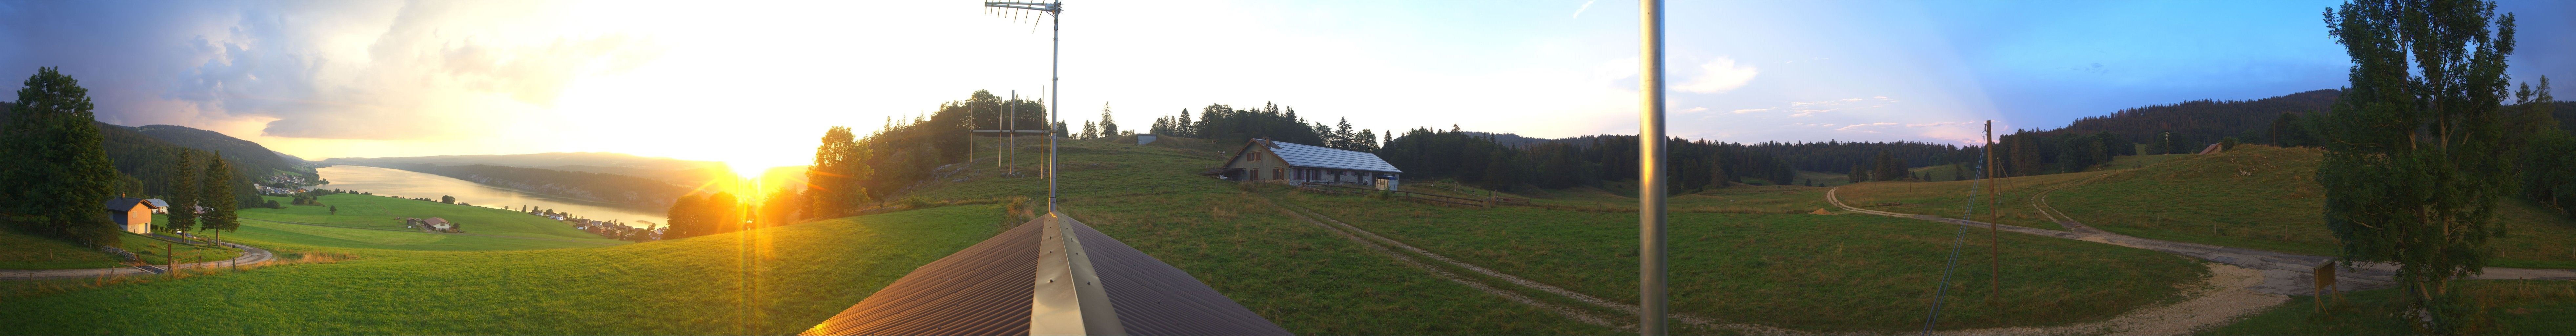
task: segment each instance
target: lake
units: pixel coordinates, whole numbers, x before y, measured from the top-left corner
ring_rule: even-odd
[[[349,190],[355,192],[370,192],[374,195],[437,199],[441,196],[454,196],[459,203],[468,203],[486,207],[506,207],[515,211],[522,204],[569,213],[584,218],[605,221],[618,221],[632,226],[643,227],[645,223],[638,222],[666,223],[666,210],[643,210],[638,207],[533,193],[431,174],[395,169],[363,166],[337,165],[317,169],[320,176],[332,183],[312,188]]]

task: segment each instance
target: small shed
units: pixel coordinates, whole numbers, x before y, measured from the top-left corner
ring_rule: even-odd
[[[1137,134],[1136,137],[1138,145],[1143,145],[1151,143],[1155,141],[1157,137],[1153,134]]]
[[[104,202],[104,210],[108,212],[112,225],[118,225],[123,231],[139,234],[148,234],[152,232],[151,223],[153,211],[162,208],[144,199],[127,197],[117,197]]]
[[[454,225],[443,218],[435,217],[423,219],[423,227],[434,230],[447,230],[452,229]]]
[[[1368,185],[1375,188],[1393,190],[1393,182],[1403,173],[1374,154],[1370,153],[1275,141],[1267,139],[1252,139],[1221,167],[1199,174],[1234,181],[1258,181],[1295,184],[1341,184]]]

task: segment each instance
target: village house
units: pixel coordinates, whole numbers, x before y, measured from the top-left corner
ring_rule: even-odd
[[[104,202],[104,209],[108,212],[111,224],[119,226],[123,231],[138,234],[148,234],[152,232],[152,214],[163,207],[155,204],[167,204],[144,199],[127,197],[117,197]]]
[[[1402,172],[1374,154],[1369,153],[1274,141],[1265,138],[1249,140],[1223,166],[1198,174],[1233,181],[1254,181],[1293,184],[1339,184],[1364,185],[1383,190],[1394,190]]]

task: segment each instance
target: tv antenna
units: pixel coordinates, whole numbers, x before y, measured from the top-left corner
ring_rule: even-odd
[[[1057,209],[1057,186],[1058,170],[1056,166],[1058,134],[1061,130],[1055,128],[1061,123],[1057,111],[1057,94],[1060,89],[1061,22],[1062,3],[1058,1],[1045,3],[1029,2],[985,2],[986,12],[1009,17],[1015,20],[1025,17],[1032,20],[1034,31],[1036,22],[1049,18],[1058,18],[1053,21],[1050,61],[1050,84],[1044,93],[1048,106],[1049,122],[1045,125],[1048,144],[1048,167],[1045,171],[1048,181],[1047,212],[1052,215]]]

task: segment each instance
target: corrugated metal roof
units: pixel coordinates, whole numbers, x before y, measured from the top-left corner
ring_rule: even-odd
[[[1095,270],[1105,285],[1114,310],[1126,332],[1132,335],[1292,335],[1285,330],[1212,289],[1188,274],[1111,238],[1077,221],[1071,222]]]
[[[1269,143],[1272,151],[1291,166],[1296,167],[1324,168],[1403,173],[1399,169],[1387,163],[1375,154],[1291,143],[1262,140],[1253,140],[1257,142]]]
[[[1044,225],[1044,216],[917,269],[846,310],[802,333],[806,335],[1028,335]],[[1065,219],[1106,291],[1119,324],[1130,335],[1287,335],[1291,334],[1203,284],[1193,277],[1128,246],[1080,222]]]
[[[917,269],[833,317],[801,333],[805,335],[1027,335],[1037,251],[1041,226],[1032,221]]]

